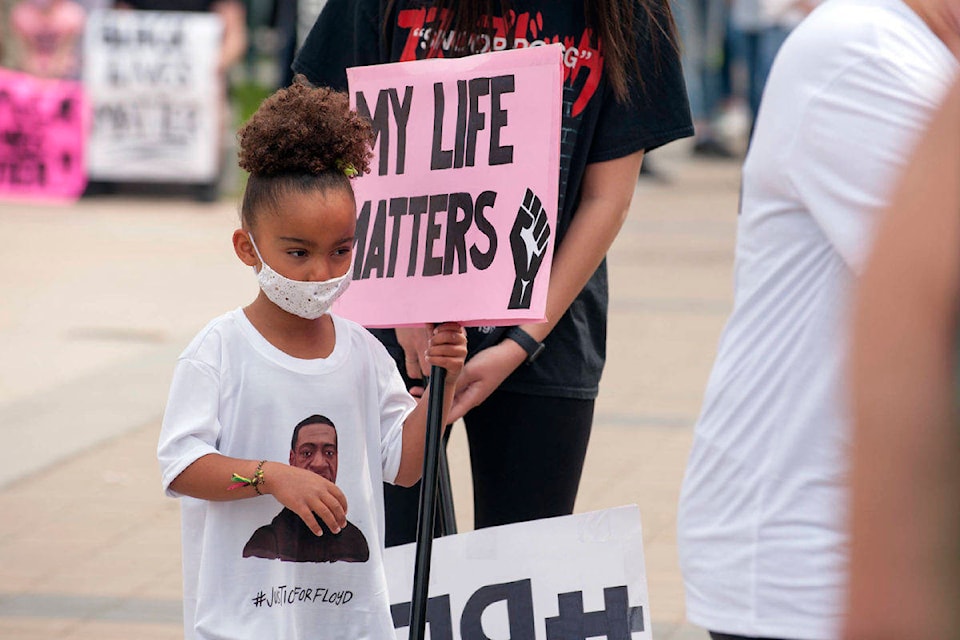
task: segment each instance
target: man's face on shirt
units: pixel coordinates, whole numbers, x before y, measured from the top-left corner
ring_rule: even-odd
[[[337,435],[334,428],[325,424],[311,424],[302,426],[298,434],[296,446],[290,453],[290,465],[311,471],[335,483],[337,474],[338,460]]]

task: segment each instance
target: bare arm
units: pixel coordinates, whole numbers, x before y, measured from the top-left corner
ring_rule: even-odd
[[[273,495],[276,500],[299,515],[308,527],[317,535],[321,535],[321,529],[312,513],[316,513],[336,534],[346,523],[347,500],[341,490],[334,484],[313,472],[277,462],[267,462],[263,465],[264,481],[259,487],[261,493]],[[250,486],[230,490],[232,474],[252,478],[260,461],[231,458],[217,454],[209,454],[198,459],[186,468],[170,485],[173,490],[184,495],[211,501],[225,501],[256,497],[256,491]]]
[[[221,17],[224,25],[223,39],[221,43],[218,69],[219,73],[225,73],[243,58],[247,49],[246,9],[244,4],[238,0],[222,0],[212,4],[212,11]]]
[[[543,340],[552,330],[601,263],[625,221],[635,188],[643,157],[642,151],[618,159],[587,165],[581,187],[581,201],[562,243],[556,248],[551,271],[546,306],[546,323],[523,325],[523,329],[539,341]],[[526,358],[526,352],[510,339],[476,354],[464,368],[450,420],[456,420],[488,397]]]
[[[846,640],[938,639],[955,637],[960,618],[956,604],[960,591],[960,432],[956,411],[956,365],[960,277],[960,90],[956,85],[910,162],[881,226],[859,287],[855,318],[851,368],[855,424],[852,470],[852,540]]]

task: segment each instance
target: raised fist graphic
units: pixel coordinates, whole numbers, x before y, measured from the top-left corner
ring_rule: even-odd
[[[516,273],[516,277],[508,306],[511,309],[528,309],[531,303],[533,284],[545,254],[551,232],[546,213],[539,198],[528,187],[510,234],[510,241]]]

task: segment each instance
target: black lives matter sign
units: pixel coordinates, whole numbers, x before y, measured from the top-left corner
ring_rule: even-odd
[[[352,286],[336,311],[367,326],[398,326],[451,319],[467,325],[506,324],[543,320],[557,217],[562,75],[562,49],[559,45],[485,54],[455,59],[435,59],[349,69],[348,76],[352,106],[372,121],[374,135],[372,172],[356,180],[358,216]]]
[[[91,178],[101,180],[200,182],[212,180],[218,171],[222,100],[222,85],[217,70],[222,23],[216,14],[168,12],[99,10],[91,13],[86,26],[83,77],[92,106],[93,118],[89,149],[89,169]]]
[[[608,640],[631,640],[646,631],[643,605],[631,606],[629,588],[624,585],[603,588],[603,606],[595,611],[585,611],[583,590],[557,594],[557,615],[550,615],[535,606],[531,578],[512,582],[481,586],[471,595],[455,620],[449,594],[428,599],[426,618],[431,640],[490,640],[483,616],[489,608],[499,609],[501,616],[500,626],[506,626],[510,640],[536,640],[539,636],[551,640],[587,640],[593,638],[604,638]],[[411,602],[392,605],[391,610],[395,628],[400,629],[410,626]],[[543,628],[543,635],[537,635],[538,627]]]
[[[434,540],[426,621],[433,640],[487,640],[494,637],[515,640],[647,640],[651,638],[647,588],[639,510],[633,506],[491,528]],[[391,611],[398,639],[406,638],[410,620],[414,546],[387,548],[385,558],[392,606]]]

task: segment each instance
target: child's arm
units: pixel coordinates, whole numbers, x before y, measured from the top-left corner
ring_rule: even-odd
[[[347,502],[343,493],[335,484],[315,473],[279,462],[267,461],[261,467],[263,480],[257,486],[261,494],[271,494],[279,502],[299,515],[306,525],[317,535],[321,535],[321,528],[313,513],[320,517],[335,534],[346,525]],[[170,485],[171,489],[178,493],[200,499],[215,501],[227,501],[258,496],[256,489],[250,485],[229,489],[237,483],[232,480],[234,474],[251,479],[256,475],[259,461],[232,458],[217,454],[209,454],[201,457],[188,466]]]
[[[447,370],[444,392],[442,424],[446,425],[446,418],[451,408],[458,378],[463,367],[467,351],[466,336],[461,326],[455,323],[444,323],[434,328],[426,353],[427,362],[431,365],[439,366]],[[407,416],[403,426],[401,456],[400,464],[395,483],[402,486],[411,486],[421,478],[424,454],[427,409],[432,388],[428,388],[419,400],[415,409]]]

